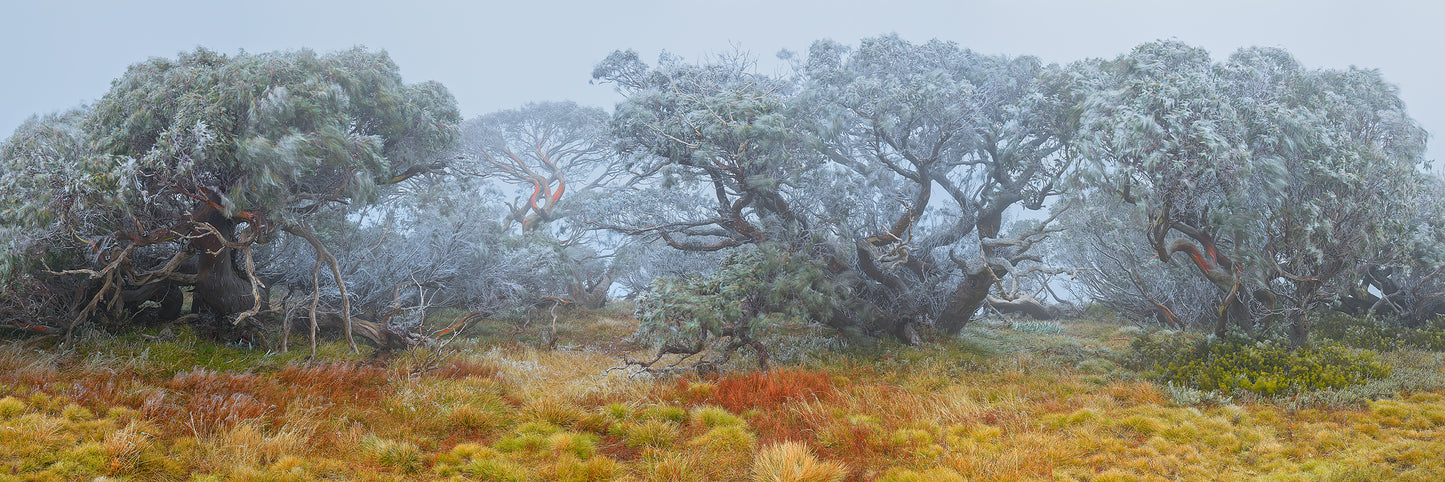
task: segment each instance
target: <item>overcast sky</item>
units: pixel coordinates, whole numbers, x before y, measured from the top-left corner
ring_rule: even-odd
[[[1386,79],[1398,85],[1412,115],[1434,134],[1445,132],[1445,65],[1440,56],[1445,47],[1445,3],[1426,1],[1209,1],[1140,0],[1136,1],[790,1],[786,0],[499,2],[242,1],[74,2],[54,1],[4,1],[0,13],[0,135],[6,136],[31,114],[59,111],[99,98],[128,65],[151,57],[168,57],[202,46],[225,53],[311,48],[323,52],[361,45],[390,52],[407,82],[438,80],[450,87],[466,117],[536,101],[568,99],[609,108],[618,100],[609,87],[588,84],[593,65],[614,49],[635,49],[650,61],[663,49],[690,59],[739,47],[767,59],[783,47],[803,53],[811,42],[824,37],[853,45],[860,38],[893,32],[915,43],[938,37],[984,53],[1037,56],[1059,64],[1087,57],[1112,58],[1143,42],[1169,37],[1207,48],[1217,61],[1241,46],[1274,46],[1288,48],[1306,67],[1363,67],[1380,69]],[[1432,138],[1432,159],[1442,152],[1442,142]]]

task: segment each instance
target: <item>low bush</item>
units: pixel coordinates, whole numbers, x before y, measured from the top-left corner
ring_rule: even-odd
[[[1392,367],[1380,361],[1374,352],[1332,344],[1292,349],[1287,343],[1234,338],[1218,340],[1188,335],[1156,335],[1139,338],[1133,342],[1130,364],[1161,382],[1203,390],[1231,393],[1242,391],[1268,396],[1280,395],[1327,389],[1338,389],[1388,377]]]

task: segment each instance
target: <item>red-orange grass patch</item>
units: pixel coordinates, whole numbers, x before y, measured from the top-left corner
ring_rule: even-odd
[[[836,391],[832,378],[828,373],[795,369],[783,369],[764,372],[756,372],[743,375],[732,375],[718,379],[711,391],[710,401],[735,413],[751,409],[765,409],[778,407],[789,401],[796,400],[829,399]]]
[[[225,430],[244,420],[274,416],[285,408],[267,403],[256,396],[263,381],[259,376],[247,373],[221,373],[203,369],[177,374],[164,385],[177,395],[174,399],[162,390],[149,394],[142,405],[142,412],[150,419],[201,436]]]
[[[66,397],[101,413],[112,407],[140,408],[147,394],[142,390],[136,390],[134,386],[139,385],[139,379],[135,374],[128,372],[116,372],[108,370],[86,371],[64,385],[62,393]]]
[[[294,396],[299,395],[312,396],[334,402],[364,403],[378,401],[383,397],[389,372],[383,368],[352,363],[333,363],[307,366],[289,365],[278,372],[274,377],[277,382]]]

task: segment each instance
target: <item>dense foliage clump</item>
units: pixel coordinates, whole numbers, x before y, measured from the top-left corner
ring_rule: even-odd
[[[383,188],[444,169],[441,152],[455,142],[461,115],[448,89],[436,82],[404,83],[399,68],[386,53],[358,48],[324,55],[306,50],[228,56],[201,48],[173,59],[155,58],[132,65],[93,106],[27,121],[0,146],[0,301],[0,324],[45,334],[64,332],[69,340],[78,326],[89,322],[108,328],[180,319],[186,305],[188,319],[206,327],[208,338],[259,343],[261,328],[298,323],[302,312],[313,328],[321,324],[342,325],[349,340],[354,322],[346,278],[333,252],[336,225],[354,209],[380,203]],[[310,288],[312,302],[272,307],[268,292],[280,281]],[[413,336],[365,321],[359,331],[380,346],[412,344]],[[303,247],[305,261],[272,263],[263,251],[289,243]],[[329,267],[332,284],[323,284],[318,272]],[[159,305],[158,314],[141,317],[149,305]]]
[[[1131,346],[1136,368],[1156,376],[1160,381],[1199,389],[1231,393],[1241,391],[1271,396],[1327,389],[1338,389],[1389,376],[1392,367],[1380,361],[1373,351],[1353,349],[1338,345],[1323,345],[1290,349],[1289,343],[1271,340],[1257,341],[1240,338],[1219,339],[1178,336],[1151,335],[1136,339]]]
[[[714,273],[678,278],[660,278],[654,281],[649,290],[638,302],[637,317],[641,323],[640,333],[660,339],[659,356],[670,354],[689,356],[703,352],[713,340],[727,340],[722,350],[725,357],[741,346],[750,346],[760,355],[760,364],[766,365],[766,350],[751,336],[755,329],[768,323],[813,321],[832,318],[833,311],[845,303],[847,290],[831,279],[823,267],[806,255],[780,245],[747,246],[731,253]]]

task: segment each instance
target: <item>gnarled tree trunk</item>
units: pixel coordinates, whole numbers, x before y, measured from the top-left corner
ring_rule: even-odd
[[[599,309],[605,306],[610,288],[613,283],[613,278],[605,273],[602,277],[590,283],[580,282],[574,282],[570,289],[569,298],[574,303],[587,309]]]
[[[256,306],[251,284],[233,260],[233,249],[226,245],[234,241],[236,223],[208,205],[201,210],[205,217],[201,220],[216,230],[192,239],[193,246],[200,252],[194,295],[199,298],[219,317],[243,312]]]
[[[938,320],[938,328],[950,335],[957,335],[966,325],[983,305],[993,283],[993,276],[985,268],[967,275],[948,297],[948,301]]]
[[[964,278],[948,297],[948,301],[937,322],[938,328],[950,335],[957,335],[985,303],[991,288],[997,279],[1007,273],[997,273],[990,268],[986,260],[996,258],[995,247],[986,243],[980,243],[984,261],[978,267],[968,270]],[[1001,230],[1002,220],[1002,210],[996,208],[978,217],[975,226],[980,240],[988,239],[997,237]]]

